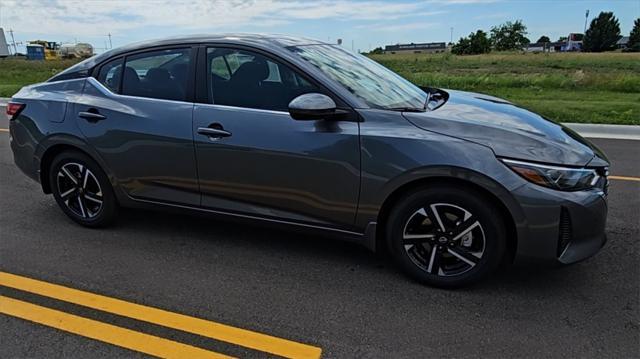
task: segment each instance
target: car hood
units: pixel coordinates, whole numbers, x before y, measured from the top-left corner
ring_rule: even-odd
[[[597,156],[599,164],[607,159],[598,148],[570,129],[502,99],[477,93],[447,90],[449,97],[446,103],[434,110],[426,112],[406,112],[402,114],[412,123],[423,129],[482,144],[491,148],[497,156],[531,161],[573,166],[585,166]]]

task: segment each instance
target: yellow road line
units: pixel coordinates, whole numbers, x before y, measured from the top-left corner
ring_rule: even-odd
[[[610,176],[607,178],[615,180],[634,181],[640,182],[640,177],[621,176]]]
[[[0,285],[99,310],[179,330],[226,342],[288,358],[319,358],[321,354],[321,348],[231,326],[137,304],[75,289],[28,278],[0,271]]]
[[[3,296],[0,296],[0,313],[23,319],[40,324],[89,338],[162,358],[201,358],[222,359],[233,358],[228,356],[196,347],[124,328],[74,315]]]

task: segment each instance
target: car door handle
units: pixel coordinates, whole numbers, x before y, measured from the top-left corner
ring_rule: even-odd
[[[92,110],[94,111],[88,110],[90,111],[79,112],[78,115],[81,118],[93,123],[106,119],[106,117],[98,113],[97,110]]]
[[[233,134],[230,132],[222,129],[206,127],[201,127],[196,131],[200,134],[205,135],[211,138],[218,138],[229,137]]]

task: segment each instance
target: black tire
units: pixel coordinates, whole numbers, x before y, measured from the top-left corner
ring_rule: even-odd
[[[394,260],[406,274],[422,283],[437,287],[454,288],[476,283],[496,269],[501,262],[505,252],[506,231],[504,221],[497,207],[485,196],[472,189],[446,185],[434,185],[416,190],[399,199],[390,213],[386,228],[386,239],[389,251]],[[442,213],[434,214],[434,209]]]
[[[53,159],[49,171],[49,182],[54,198],[64,213],[75,222],[87,227],[103,227],[112,223],[115,219],[118,205],[113,189],[107,177],[97,163],[83,153],[75,151],[66,151],[59,154]]]

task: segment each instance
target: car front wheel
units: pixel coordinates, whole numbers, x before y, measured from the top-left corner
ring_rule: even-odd
[[[386,236],[388,247],[394,259],[406,274],[424,283],[439,287],[458,287],[475,283],[497,268],[501,261],[505,251],[505,225],[499,211],[490,199],[474,190],[468,188],[439,185],[420,189],[403,197],[394,207],[389,217]]]
[[[110,224],[115,217],[117,205],[113,190],[106,175],[94,161],[83,153],[72,151],[68,151],[60,154],[53,159],[49,172],[49,181],[55,200],[66,215],[79,224],[90,227],[101,227]]]

